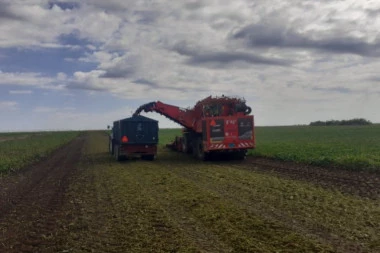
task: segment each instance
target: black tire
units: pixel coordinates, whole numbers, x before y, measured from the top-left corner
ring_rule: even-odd
[[[197,159],[202,160],[204,161],[208,159],[208,153],[204,152],[204,147],[203,142],[201,137],[198,137],[195,142],[194,151],[194,155]]]
[[[143,160],[152,161],[156,158],[155,157],[154,155],[142,155],[141,157]]]
[[[193,139],[192,146],[192,152],[193,150],[192,154],[194,158],[198,159],[198,142],[196,138],[194,141]]]
[[[189,135],[185,134],[187,135],[183,135],[182,140],[182,150],[183,152],[188,154],[192,153],[192,149],[191,145],[188,144],[190,144]]]
[[[246,158],[246,151],[237,151],[239,152],[235,152],[233,156],[233,159],[238,160],[245,160]]]
[[[247,106],[244,113],[245,115],[249,115],[252,111],[251,107]]]
[[[114,147],[112,139],[110,139],[109,142],[109,150],[110,154],[112,154],[113,156],[114,152]]]
[[[182,138],[182,152],[184,153],[188,153],[187,140],[186,136],[184,135]]]
[[[116,162],[117,161],[122,161],[123,159],[122,155],[121,157],[119,153],[120,151],[120,149],[118,145],[115,145],[114,150],[114,154]]]

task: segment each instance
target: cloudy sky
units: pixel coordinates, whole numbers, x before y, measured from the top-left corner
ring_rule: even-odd
[[[278,125],[307,124],[311,121],[360,117],[380,123],[380,1],[335,0],[210,0],[175,1],[156,0],[88,0],[74,1],[20,0],[0,0],[0,131],[80,129],[103,129],[114,120],[127,117],[141,104],[157,100],[182,107],[193,106],[196,101],[209,95],[228,95],[244,97],[252,108],[255,116],[256,125]],[[160,127],[179,127],[175,124],[150,112],[146,115],[160,120]]]

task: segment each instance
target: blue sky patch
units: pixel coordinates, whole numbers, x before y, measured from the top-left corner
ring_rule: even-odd
[[[49,9],[53,8],[54,5],[56,5],[62,9],[62,10],[66,10],[68,9],[70,10],[79,8],[80,6],[79,2],[74,2],[70,1],[66,2],[50,1],[52,2],[49,2]]]
[[[45,49],[47,48],[37,49],[7,48],[9,49],[0,49],[0,55],[2,55],[0,63],[0,70],[4,72],[32,72],[43,73],[49,76],[55,76],[58,72],[63,72],[70,76],[77,71],[88,71],[95,68],[97,64],[78,61],[79,58],[84,56],[85,51],[74,49],[63,48]]]

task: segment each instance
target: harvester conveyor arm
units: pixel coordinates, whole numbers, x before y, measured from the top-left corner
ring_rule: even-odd
[[[134,116],[139,115],[142,111],[147,112],[155,111],[156,112],[162,115],[163,115],[177,123],[186,128],[192,129],[193,127],[193,123],[190,116],[191,112],[185,109],[181,109],[180,107],[167,104],[158,101],[156,102],[152,102],[142,105],[135,111]]]

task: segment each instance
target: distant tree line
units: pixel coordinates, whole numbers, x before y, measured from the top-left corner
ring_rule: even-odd
[[[312,122],[308,125],[313,126],[329,126],[348,125],[370,125],[373,123],[363,118],[353,118],[355,119],[345,120],[336,120],[322,121],[318,121]]]

